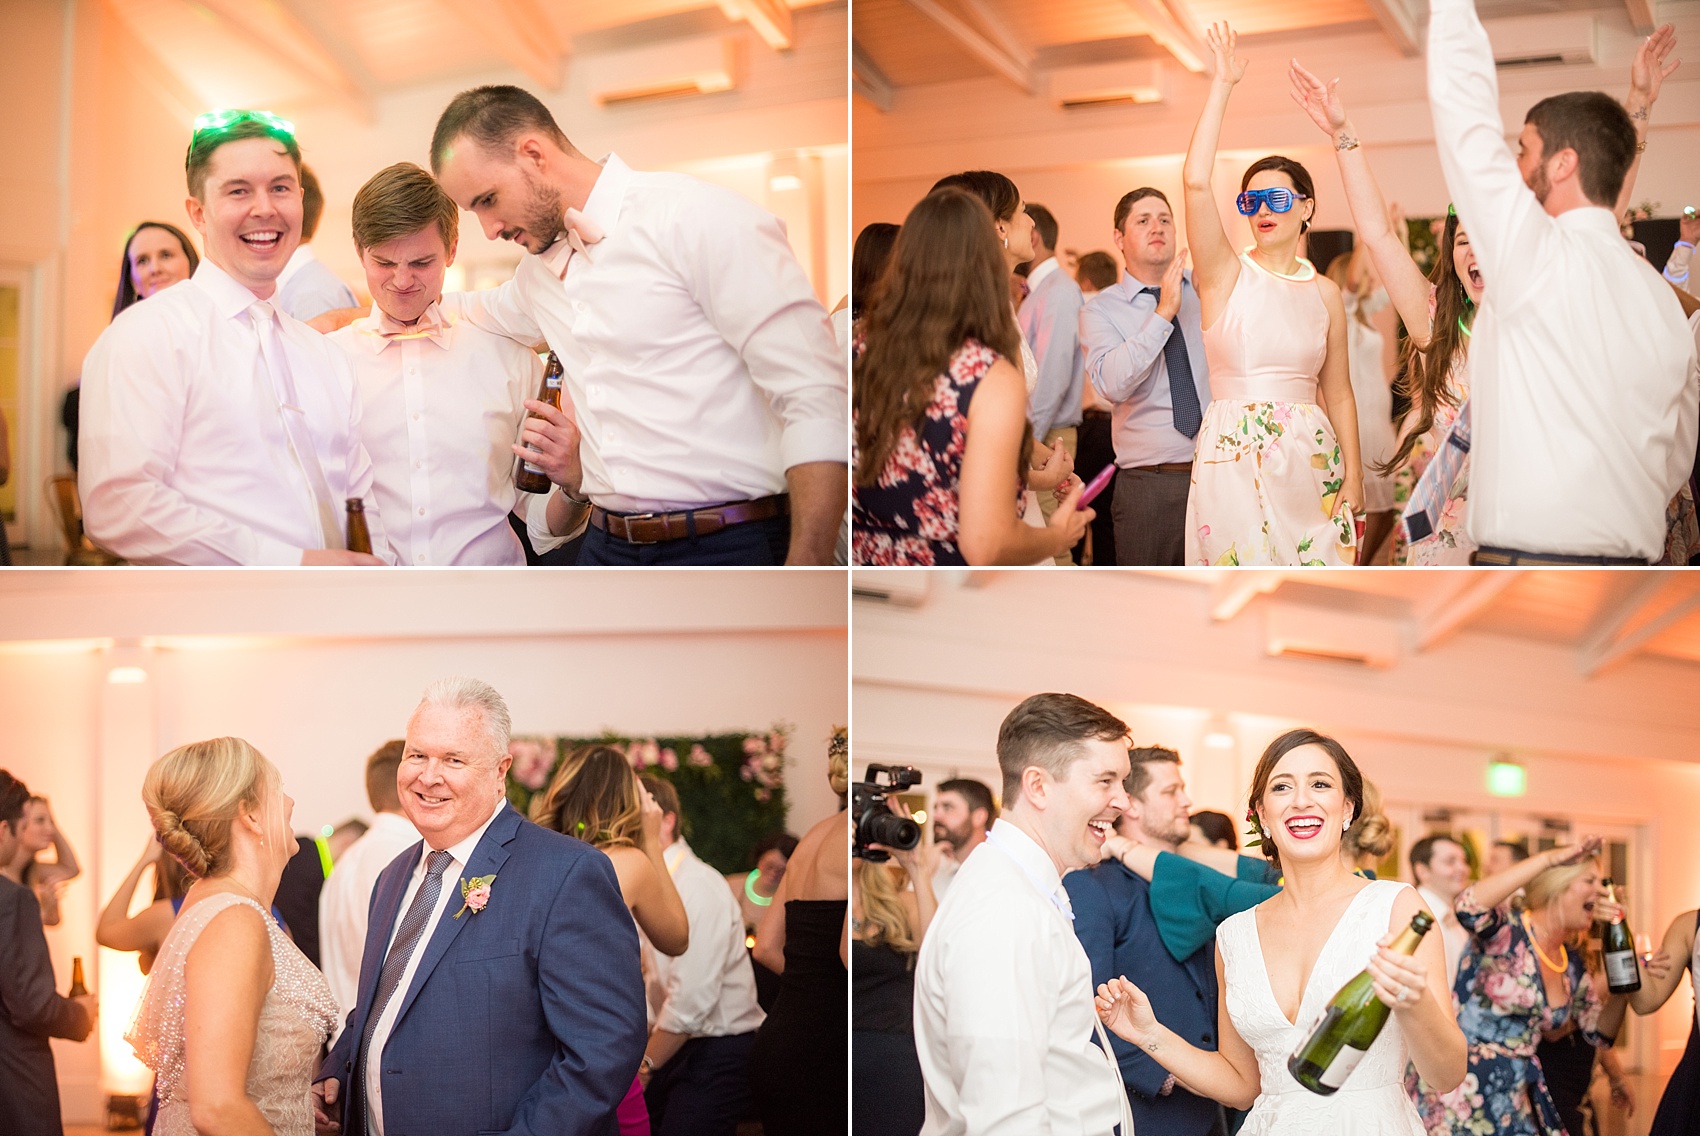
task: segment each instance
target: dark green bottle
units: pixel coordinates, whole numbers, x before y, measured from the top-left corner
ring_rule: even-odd
[[[1602,932],[1602,944],[1604,963],[1610,993],[1616,995],[1634,993],[1641,988],[1638,959],[1633,938],[1624,919],[1620,918],[1614,922],[1607,924]],[[1609,899],[1615,903],[1616,897],[1612,879],[1601,880]]]
[[[1345,984],[1331,1000],[1319,1024],[1288,1060],[1289,1073],[1304,1087],[1321,1095],[1333,1095],[1367,1052],[1387,1021],[1390,1010],[1375,994],[1371,977],[1367,969]],[[1417,912],[1410,925],[1389,946],[1389,950],[1412,956],[1423,936],[1433,927],[1433,917],[1427,912]]]

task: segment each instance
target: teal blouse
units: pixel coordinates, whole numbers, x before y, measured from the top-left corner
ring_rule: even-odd
[[[1218,925],[1232,915],[1252,908],[1279,892],[1279,874],[1261,857],[1238,856],[1234,878],[1175,853],[1159,852],[1150,886],[1150,902],[1160,937],[1171,956],[1181,962],[1213,938]],[[1363,871],[1356,874],[1374,880],[1374,872]]]

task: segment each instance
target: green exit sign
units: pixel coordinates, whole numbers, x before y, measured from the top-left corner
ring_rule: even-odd
[[[1492,795],[1500,797],[1522,797],[1527,791],[1527,771],[1522,765],[1510,762],[1494,761],[1489,764],[1487,770],[1487,790]]]

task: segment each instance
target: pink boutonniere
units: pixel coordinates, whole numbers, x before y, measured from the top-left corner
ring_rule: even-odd
[[[493,874],[485,877],[474,877],[469,880],[463,878],[460,882],[460,889],[463,900],[463,907],[452,917],[456,919],[469,910],[475,914],[483,910],[488,904],[491,894],[491,886],[497,877]]]

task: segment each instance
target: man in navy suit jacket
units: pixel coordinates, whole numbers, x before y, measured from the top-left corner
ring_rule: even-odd
[[[1150,907],[1149,884],[1110,855],[1112,847],[1125,847],[1129,838],[1170,851],[1189,838],[1189,806],[1176,752],[1159,746],[1131,750],[1131,770],[1125,782],[1131,805],[1116,825],[1118,835],[1105,843],[1106,859],[1094,868],[1068,874],[1063,881],[1074,910],[1074,929],[1090,961],[1094,987],[1115,976],[1126,976],[1149,995],[1157,1020],[1190,1042],[1210,1051],[1216,1049],[1218,989],[1212,940],[1178,964],[1164,948]],[[1128,1092],[1137,1136],[1225,1136],[1224,1116],[1218,1103],[1182,1089],[1165,1069],[1136,1046],[1112,1035],[1111,1040]]]
[[[403,811],[425,839],[386,867],[374,888],[356,1004],[316,1083],[318,1131],[377,1136],[464,1136],[497,1132],[525,1136],[603,1136],[616,1132],[614,1109],[632,1085],[648,1034],[637,934],[608,857],[587,844],[523,820],[503,799],[510,717],[499,693],[476,679],[445,679],[431,685],[410,721],[397,783]]]

